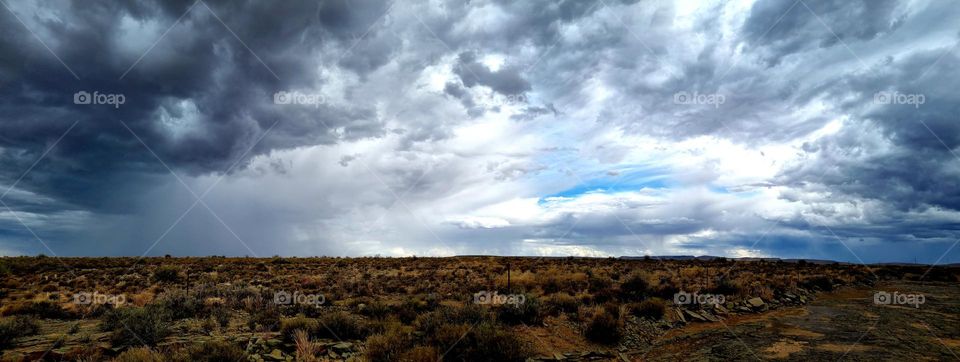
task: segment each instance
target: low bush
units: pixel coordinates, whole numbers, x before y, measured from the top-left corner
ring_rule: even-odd
[[[532,355],[531,351],[507,328],[499,324],[491,322],[483,322],[472,329],[467,325],[462,324],[456,325],[447,324],[438,329],[439,334],[433,337],[437,341],[436,348],[443,350],[449,350],[443,358],[451,360],[480,361],[523,361]]]
[[[392,328],[382,334],[377,334],[369,337],[366,341],[366,357],[370,362],[393,361],[401,360],[400,356],[402,355],[404,351],[410,347],[412,343],[411,337],[400,328]]]
[[[179,351],[174,358],[175,361],[194,362],[213,362],[236,361],[242,361],[247,360],[247,356],[243,349],[236,345],[225,341],[209,341],[203,343],[194,345],[184,350]]]
[[[345,312],[333,312],[324,315],[319,318],[320,326],[317,330],[317,336],[322,338],[345,339],[364,339],[369,333],[369,329],[364,321],[355,316]]]
[[[38,318],[53,319],[68,319],[74,316],[62,308],[60,304],[50,301],[43,300],[45,301],[30,301],[13,304],[4,309],[3,315],[7,316],[20,315],[30,315]]]
[[[17,317],[7,318],[1,321],[0,322],[0,349],[6,348],[12,345],[14,341],[18,338],[37,334],[39,329],[38,323],[28,316],[15,316]]]
[[[174,265],[162,265],[155,270],[152,277],[155,282],[169,282],[171,283],[179,281],[180,277],[180,271],[178,267]]]
[[[118,355],[117,357],[113,359],[113,362],[164,362],[163,355],[147,347],[137,347],[135,348],[131,348]]]
[[[497,308],[497,318],[502,322],[510,325],[525,324],[529,325],[541,323],[541,310],[539,300],[533,296],[527,295],[523,303],[513,304],[506,304],[502,305]]]
[[[622,297],[626,300],[642,300],[650,291],[650,287],[645,274],[640,272],[634,272],[627,276],[627,277],[620,286]]]
[[[622,335],[621,329],[622,327],[620,320],[605,310],[601,309],[592,316],[587,322],[584,332],[585,337],[592,342],[611,345],[617,343],[620,339]]]
[[[287,341],[293,341],[295,336],[296,331],[300,330],[306,332],[310,335],[316,335],[320,327],[319,322],[315,319],[302,316],[296,316],[294,317],[282,319],[280,323],[280,332],[283,339]]]
[[[565,293],[554,293],[543,298],[544,313],[548,315],[557,315],[561,313],[572,313],[576,312],[581,302],[575,297]]]
[[[666,309],[666,304],[661,298],[650,298],[639,303],[631,304],[629,309],[632,314],[639,317],[655,320],[661,319],[665,313]]]
[[[435,347],[429,346],[418,346],[405,352],[400,356],[399,360],[406,362],[433,362],[440,361],[441,357],[440,353]]]
[[[111,342],[115,347],[126,346],[153,346],[170,334],[171,320],[168,311],[153,305],[142,307],[124,307],[108,311],[102,318],[100,326],[101,330],[111,332]]]

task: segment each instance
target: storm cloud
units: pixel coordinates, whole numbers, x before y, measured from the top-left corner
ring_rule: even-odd
[[[790,0],[692,3],[613,1],[501,2],[285,1],[281,2],[191,1],[77,1],[5,2],[0,14],[0,198],[0,254],[148,255],[442,255],[487,253],[521,255],[588,255],[697,254],[823,258],[854,261],[959,261],[954,244],[960,237],[960,74],[960,8],[951,2],[846,1]]]

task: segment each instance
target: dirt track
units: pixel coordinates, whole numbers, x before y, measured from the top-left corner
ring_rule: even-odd
[[[732,318],[718,323],[692,324],[664,335],[643,355],[635,355],[633,359],[652,360],[761,360],[771,359],[823,361],[844,360],[866,361],[883,360],[960,360],[960,286],[955,284],[931,283],[925,284],[898,282],[882,284],[875,288],[846,289],[832,293],[824,293],[808,305],[769,312],[762,315]],[[924,303],[916,307],[912,305],[886,305],[873,303],[876,290],[906,294],[922,294],[925,298]]]

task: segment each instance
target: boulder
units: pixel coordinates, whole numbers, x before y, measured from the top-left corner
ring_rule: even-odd
[[[756,308],[760,308],[764,306],[765,305],[764,301],[760,298],[758,297],[757,297],[747,300],[747,302],[751,307]]]

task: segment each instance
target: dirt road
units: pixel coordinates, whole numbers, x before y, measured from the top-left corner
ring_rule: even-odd
[[[960,360],[960,288],[957,284],[896,282],[881,284],[874,288],[845,289],[837,292],[820,294],[815,301],[805,306],[782,309],[760,315],[731,318],[723,322],[696,324],[672,331],[661,338],[643,355],[633,355],[644,360],[763,360],[774,359],[816,361],[851,360],[858,361],[893,360]]]

